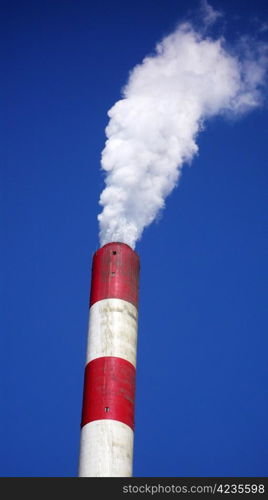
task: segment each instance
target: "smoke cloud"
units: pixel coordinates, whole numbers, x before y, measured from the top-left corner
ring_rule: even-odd
[[[198,134],[204,127],[205,120],[220,114],[239,116],[261,105],[267,67],[267,46],[245,37],[236,48],[228,48],[224,38],[213,39],[198,31],[189,23],[183,23],[172,33],[157,44],[154,54],[147,57],[131,71],[128,82],[123,91],[123,97],[107,112],[110,120],[106,130],[107,141],[102,154],[101,166],[106,173],[105,183],[106,187],[101,194],[99,203],[104,208],[99,216],[101,245],[113,241],[125,242],[133,248],[137,240],[141,238],[144,228],[150,224],[164,207],[166,198],[178,183],[184,162],[189,163],[198,152],[196,141]],[[216,12],[206,9],[206,15],[216,19]],[[203,5],[208,6],[207,1]]]

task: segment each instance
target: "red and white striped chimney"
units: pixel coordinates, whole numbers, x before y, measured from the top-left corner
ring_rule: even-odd
[[[138,290],[139,270],[139,257],[127,244],[115,242],[106,244],[95,253],[93,259],[90,304],[89,332],[84,384],[83,408],[82,412],[79,472],[79,477],[126,477],[132,475],[134,424],[134,410],[136,359]]]

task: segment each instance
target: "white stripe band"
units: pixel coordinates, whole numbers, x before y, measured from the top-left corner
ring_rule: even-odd
[[[132,473],[133,441],[134,432],[128,425],[118,421],[105,419],[106,420],[96,420],[85,425],[81,430],[80,460],[79,469],[79,477],[131,477]]]
[[[115,299],[111,298],[98,301],[92,305],[90,309],[89,328],[89,335],[86,364],[96,358],[106,356],[114,356],[122,358],[130,362],[135,368],[136,366],[137,321],[138,315],[136,307],[132,304],[121,299]]]

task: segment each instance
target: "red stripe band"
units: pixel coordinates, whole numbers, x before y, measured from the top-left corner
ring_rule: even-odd
[[[115,357],[101,357],[93,360],[88,363],[85,370],[84,389],[82,418],[81,427],[92,421],[103,419],[110,419],[122,422],[134,429],[134,409],[135,387],[135,368],[131,363],[121,358]]]
[[[115,242],[106,244],[95,253],[93,258],[92,273],[91,289],[90,306],[100,300],[111,298],[119,298],[129,302],[137,307],[138,301],[139,259],[138,255],[127,245],[123,243],[119,243]]]

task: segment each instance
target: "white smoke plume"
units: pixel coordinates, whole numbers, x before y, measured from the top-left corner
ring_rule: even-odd
[[[207,1],[208,0],[201,0],[200,7],[201,13],[203,17],[203,22],[205,26],[213,25],[223,14],[220,12],[214,9]]]
[[[131,71],[128,82],[123,91],[123,97],[108,112],[110,120],[106,130],[107,140],[102,155],[102,168],[106,171],[105,186],[99,201],[104,210],[99,215],[101,245],[113,241],[124,242],[134,248],[145,227],[150,224],[164,207],[166,198],[177,184],[180,177],[183,164],[191,161],[198,151],[196,140],[198,133],[202,130],[205,120],[219,114],[238,116],[262,104],[262,93],[267,67],[267,46],[245,37],[241,41],[239,49],[228,49],[223,38],[213,39],[196,31],[190,23],[183,23],[171,34],[158,43],[154,54],[147,57]]]

